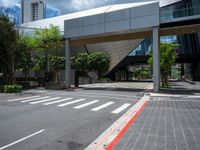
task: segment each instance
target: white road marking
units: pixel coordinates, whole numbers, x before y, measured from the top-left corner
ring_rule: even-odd
[[[188,98],[200,98],[200,96],[196,96],[195,95],[191,96],[188,96]]]
[[[39,131],[27,136],[23,138],[21,138],[21,139],[9,144],[2,147],[0,147],[0,150],[3,150],[16,144],[25,140],[34,136],[43,132],[44,132],[44,129],[43,129]]]
[[[95,108],[91,109],[91,111],[97,111],[104,108],[113,104],[115,102],[110,102],[112,101],[108,102]]]
[[[200,96],[198,95],[181,95],[173,94],[169,94],[155,93],[150,93],[152,97],[171,97],[184,98],[200,98]]]
[[[56,106],[61,107],[66,106],[72,104],[86,100],[84,99],[79,99],[71,102],[70,102],[58,105]]]
[[[119,113],[131,105],[130,103],[125,103],[125,104],[111,112],[111,113],[118,114]]]
[[[66,98],[68,99],[64,99],[60,100],[47,103],[42,104],[44,105],[49,105],[61,102],[71,100],[73,98]]]
[[[19,101],[32,98],[41,97],[39,96],[33,96],[32,97],[28,97],[20,98],[11,100],[7,100],[10,102],[17,101]]]
[[[56,98],[52,98],[39,101],[34,102],[30,102],[30,104],[36,104],[50,101],[62,98],[60,97],[54,97]]]
[[[32,99],[27,100],[23,101],[21,101],[22,103],[27,102],[34,101],[42,99],[50,98],[50,96],[47,96],[43,97]]]
[[[89,102],[78,106],[74,107],[75,109],[79,109],[93,104],[99,102],[98,100],[94,100],[94,101]]]

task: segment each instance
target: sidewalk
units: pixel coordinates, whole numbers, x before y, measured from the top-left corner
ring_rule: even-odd
[[[200,150],[200,100],[199,96],[195,97],[196,96],[190,97],[175,97],[163,96],[161,97],[157,96],[151,98],[151,99],[145,108],[118,143],[113,150]]]
[[[114,82],[112,83],[97,83],[91,84],[81,85],[78,87],[85,89],[103,89],[118,90],[123,90],[121,91],[127,90],[125,91],[130,90],[151,90],[153,87],[153,83],[151,82]]]

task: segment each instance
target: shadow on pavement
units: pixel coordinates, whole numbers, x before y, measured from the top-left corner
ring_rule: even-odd
[[[186,89],[182,88],[184,89],[176,88],[172,88],[174,89],[162,89],[161,88],[160,93],[168,94],[172,94],[187,95],[191,95],[200,94],[200,90],[196,90]]]
[[[166,89],[162,89],[161,88],[160,93],[171,94],[187,95],[200,95],[200,83],[198,82],[195,83],[197,84],[191,84],[187,82],[173,82],[173,84],[172,88]]]

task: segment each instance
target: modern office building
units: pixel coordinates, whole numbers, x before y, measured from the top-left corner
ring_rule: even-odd
[[[46,5],[46,1],[44,0],[21,0],[21,23],[25,23],[34,21],[38,20],[45,19]]]
[[[158,90],[159,76],[159,48],[158,44],[160,39],[167,41],[177,42],[181,45],[178,52],[181,57],[179,57],[179,63],[185,63],[191,59],[196,66],[193,71],[197,79],[200,74],[199,61],[200,51],[199,47],[200,39],[199,35],[200,29],[200,0],[172,0],[148,1],[146,0],[134,3],[135,0],[133,0],[133,3],[119,4],[111,5],[84,11],[47,19],[22,24],[21,27],[24,31],[30,32],[34,29],[40,29],[48,27],[51,24],[59,26],[64,35],[65,40],[66,64],[66,81],[67,85],[70,85],[70,73],[69,50],[73,51],[79,49],[81,49],[89,52],[100,51],[105,51],[110,55],[111,61],[109,72],[106,74],[114,79],[116,75],[116,70],[123,66],[130,65],[125,62],[127,58],[131,62],[135,62],[140,63],[140,58],[147,57],[151,49],[155,50],[155,58],[153,74],[154,74],[154,80],[156,91]]]

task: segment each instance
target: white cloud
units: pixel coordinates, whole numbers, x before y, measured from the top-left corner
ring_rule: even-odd
[[[51,9],[50,10],[58,12],[59,15],[60,13],[60,9],[47,5],[47,9]]]
[[[0,0],[0,6],[11,8],[11,7],[16,6],[20,7],[19,1],[21,0]]]
[[[113,4],[126,3],[130,3],[144,1],[150,1],[148,0],[61,0],[57,1],[53,0],[45,0],[47,1],[47,5],[49,6],[60,10],[60,14],[65,14],[79,11],[83,10],[90,9],[107,5]]]
[[[100,1],[94,0],[72,0],[71,3],[71,5],[70,6],[76,10],[80,10],[92,8],[99,6],[105,5],[105,4],[109,2],[109,0],[98,0]]]
[[[114,3],[112,2],[117,0],[59,0],[59,2],[54,0],[47,0],[47,5],[52,7],[55,8],[59,9],[61,14],[65,14],[79,11],[93,8],[102,6],[112,4],[110,3]]]

